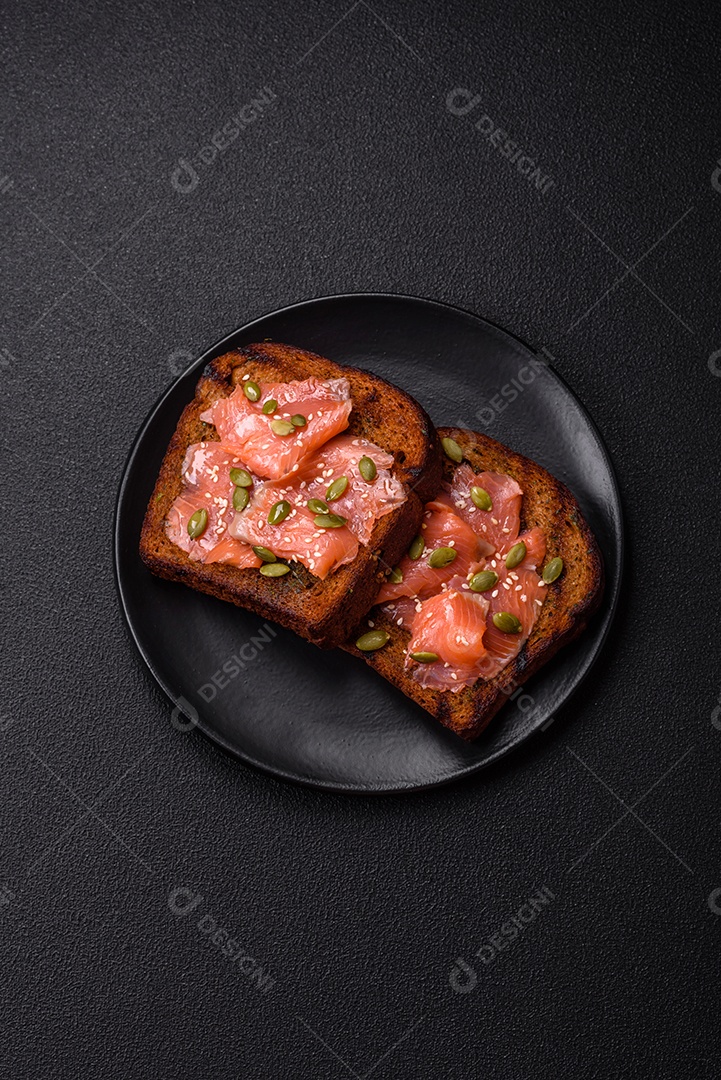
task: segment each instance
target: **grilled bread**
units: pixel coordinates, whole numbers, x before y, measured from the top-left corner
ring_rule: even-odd
[[[439,439],[427,414],[407,393],[369,372],[336,364],[318,355],[283,344],[265,342],[220,356],[206,367],[196,387],[195,397],[184,409],[164,459],[145,517],[139,551],[146,565],[155,574],[251,610],[286,627],[323,648],[342,643],[375,600],[385,570],[396,563],[419,528],[424,502],[433,496],[440,483],[442,467]],[[183,464],[188,446],[220,439],[215,427],[199,418],[219,398],[229,396],[238,384],[249,378],[260,384],[300,381],[311,378],[325,380],[348,379],[353,404],[346,433],[365,438],[393,456],[392,475],[407,487],[406,500],[375,522],[369,544],[360,546],[356,557],[321,581],[300,563],[293,564],[292,572],[278,578],[263,577],[256,569],[193,560],[166,536],[166,515],[183,488]]]
[[[343,648],[359,657],[464,740],[473,740],[479,735],[517,687],[530,678],[565,645],[580,635],[599,605],[603,589],[603,564],[597,544],[570,490],[539,465],[485,435],[456,428],[440,428],[440,438],[454,440],[474,473],[493,472],[510,476],[522,488],[521,531],[538,526],[545,533],[547,558],[560,557],[564,563],[563,574],[544,589],[544,598],[530,635],[518,654],[494,677],[479,681],[456,692],[420,686],[405,664],[411,632],[377,607],[358,624]],[[369,621],[375,629],[388,632],[388,643],[375,651],[361,652],[354,643],[369,630]],[[445,457],[444,478],[450,484],[458,464]]]

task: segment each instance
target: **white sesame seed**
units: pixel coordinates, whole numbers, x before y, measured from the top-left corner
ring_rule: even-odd
[[[374,621],[370,620],[368,620],[368,625],[370,628],[374,628],[375,624]]]
[[[503,582],[503,588],[507,590],[508,591],[510,591],[511,586],[506,582]]]
[[[499,521],[493,517],[492,516],[491,520],[494,525],[498,525],[499,523]]]
[[[535,599],[534,601],[538,606],[542,606],[543,602],[541,599]]]
[[[498,590],[496,589],[491,593],[492,598],[494,598],[498,596]]]
[[[527,602],[527,598],[526,594],[522,593],[520,598],[522,602]]]

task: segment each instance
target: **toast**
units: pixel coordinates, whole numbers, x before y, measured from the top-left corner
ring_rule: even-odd
[[[344,648],[359,657],[461,738],[470,741],[477,738],[512,693],[557,653],[559,649],[580,635],[601,602],[603,587],[603,564],[598,545],[571,491],[537,463],[509,449],[488,436],[456,428],[440,428],[439,437],[455,439],[475,474],[484,471],[503,473],[515,479],[522,489],[521,529],[541,526],[546,536],[549,555],[562,557],[565,572],[546,589],[545,599],[530,636],[516,657],[495,677],[455,692],[425,688],[415,681],[404,665],[410,632],[396,625],[391,617],[377,608],[370,614],[374,627],[390,634],[388,644],[374,652],[360,652],[353,642],[368,630],[368,619],[358,625]],[[446,458],[443,477],[450,482],[457,464]]]
[[[386,569],[397,562],[418,529],[425,501],[433,496],[440,483],[443,462],[439,439],[427,414],[411,396],[379,377],[361,369],[342,366],[320,356],[284,344],[264,342],[222,355],[208,364],[200,377],[193,400],[184,409],[168,448],[141,528],[140,555],[151,572],[253,611],[292,630],[324,649],[340,644],[373,603]],[[219,439],[215,427],[201,420],[199,415],[219,398],[229,396],[244,376],[260,383],[299,381],[314,377],[322,380],[344,378],[349,381],[353,406],[346,432],[366,438],[393,455],[392,474],[408,488],[405,501],[375,522],[369,544],[360,546],[356,558],[321,581],[299,562],[284,578],[266,578],[253,569],[193,560],[166,536],[164,520],[183,486],[182,467],[188,445]]]

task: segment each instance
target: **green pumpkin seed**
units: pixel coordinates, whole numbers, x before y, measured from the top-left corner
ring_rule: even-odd
[[[512,569],[519,565],[524,559],[526,556],[527,550],[524,542],[520,541],[513,546],[508,553],[505,560],[506,569]]]
[[[399,566],[395,566],[390,572],[388,576],[389,581],[395,584],[400,584],[403,580],[403,573]]]
[[[266,400],[262,407],[262,413],[268,415],[269,415],[275,412],[278,404],[277,400],[271,398],[271,399]]]
[[[428,565],[433,568],[444,568],[454,561],[457,556],[457,551],[452,547],[439,547],[432,552],[428,559]]]
[[[235,486],[245,488],[251,487],[253,483],[253,479],[250,473],[245,468],[232,468],[230,471],[230,477],[231,481]]]
[[[335,479],[328,487],[326,493],[326,500],[329,502],[335,501],[343,495],[348,486],[348,479],[346,476],[342,476]]]
[[[470,497],[475,506],[480,509],[486,511],[490,511],[493,505],[490,496],[486,490],[479,486],[473,486],[470,490]]]
[[[248,489],[244,487],[236,487],[233,492],[233,496],[232,501],[234,509],[239,512],[243,510],[247,507],[250,498]]]
[[[368,483],[374,481],[377,475],[377,468],[375,462],[368,456],[364,455],[360,460],[358,466],[361,477]]]
[[[382,648],[388,641],[390,635],[384,630],[377,629],[369,631],[361,636],[355,643],[357,648],[364,652],[370,652]]]
[[[472,576],[469,582],[469,586],[470,590],[477,593],[481,593],[489,590],[497,584],[498,580],[498,575],[492,571],[484,571],[476,573]]]
[[[277,561],[274,553],[267,548],[262,546],[253,546],[253,550],[257,557],[258,557],[265,563],[274,563]]]
[[[408,555],[411,560],[415,561],[422,555],[425,545],[423,537],[421,534],[415,537],[408,550]]]
[[[505,633],[512,634],[519,634],[522,628],[522,624],[516,616],[507,612],[498,612],[493,615],[493,622],[495,627]]]
[[[261,395],[261,389],[257,382],[250,380],[244,384],[244,393],[248,400],[254,403],[260,399]]]
[[[340,515],[331,513],[319,514],[314,517],[314,523],[317,528],[327,529],[330,528],[339,528],[345,525],[347,519]]]
[[[297,428],[302,428],[306,426],[307,422],[306,417],[301,414],[296,414],[291,417],[291,423]]]
[[[329,507],[324,501],[316,498],[308,499],[307,505],[308,509],[315,514],[325,514],[329,513]]]
[[[439,658],[438,654],[428,651],[422,651],[410,653],[411,659],[424,664],[437,662]]]
[[[564,565],[562,558],[555,557],[547,563],[542,572],[542,578],[545,583],[549,584],[557,580],[563,571]]]
[[[286,500],[280,500],[274,504],[268,514],[267,520],[271,525],[275,525],[279,524],[287,518],[292,508],[290,503]]]
[[[456,463],[462,462],[463,458],[463,453],[459,445],[454,439],[448,437],[442,439],[442,446],[446,456]]]
[[[271,563],[266,563],[259,568],[259,571],[263,576],[271,578],[279,578],[290,572],[290,568],[287,564],[277,562]]]
[[[194,512],[188,521],[187,532],[191,539],[196,539],[203,535],[208,525],[208,514],[207,509],[203,508]]]
[[[281,419],[273,420],[270,425],[272,431],[277,435],[282,437],[287,436],[295,432],[296,428],[291,422]]]

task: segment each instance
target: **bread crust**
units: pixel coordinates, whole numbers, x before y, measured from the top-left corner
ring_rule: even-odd
[[[535,627],[517,657],[493,678],[455,692],[420,687],[403,665],[411,632],[398,627],[388,616],[373,610],[372,619],[376,628],[387,630],[392,639],[378,651],[364,654],[354,646],[355,639],[368,629],[367,619],[358,625],[344,648],[362,659],[461,738],[471,741],[478,737],[515,689],[524,683],[562,648],[581,634],[601,602],[604,585],[603,561],[598,545],[570,489],[538,464],[485,435],[457,428],[439,428],[440,438],[450,437],[458,443],[475,473],[490,470],[512,476],[523,489],[521,530],[540,525],[547,538],[547,558],[558,556],[564,559],[564,573],[549,587]],[[449,482],[456,466],[445,458],[444,476]]]
[[[442,454],[437,434],[428,415],[408,394],[377,376],[357,368],[339,365],[318,355],[281,343],[264,342],[222,355],[206,366],[198,382],[193,400],[184,409],[166,453],[145,516],[140,539],[140,554],[145,564],[155,574],[251,610],[290,629],[325,649],[340,644],[375,599],[386,567],[395,565],[419,528],[424,504],[438,489],[442,471]],[[267,579],[251,568],[242,569],[222,564],[204,564],[192,559],[166,537],[164,523],[169,510],[182,488],[182,464],[189,444],[219,439],[214,427],[200,420],[200,414],[219,398],[229,395],[245,373],[260,382],[348,378],[353,402],[347,432],[371,440],[394,456],[393,474],[408,487],[408,496],[403,504],[376,522],[369,545],[360,547],[356,559],[321,581],[300,564],[284,578]]]

